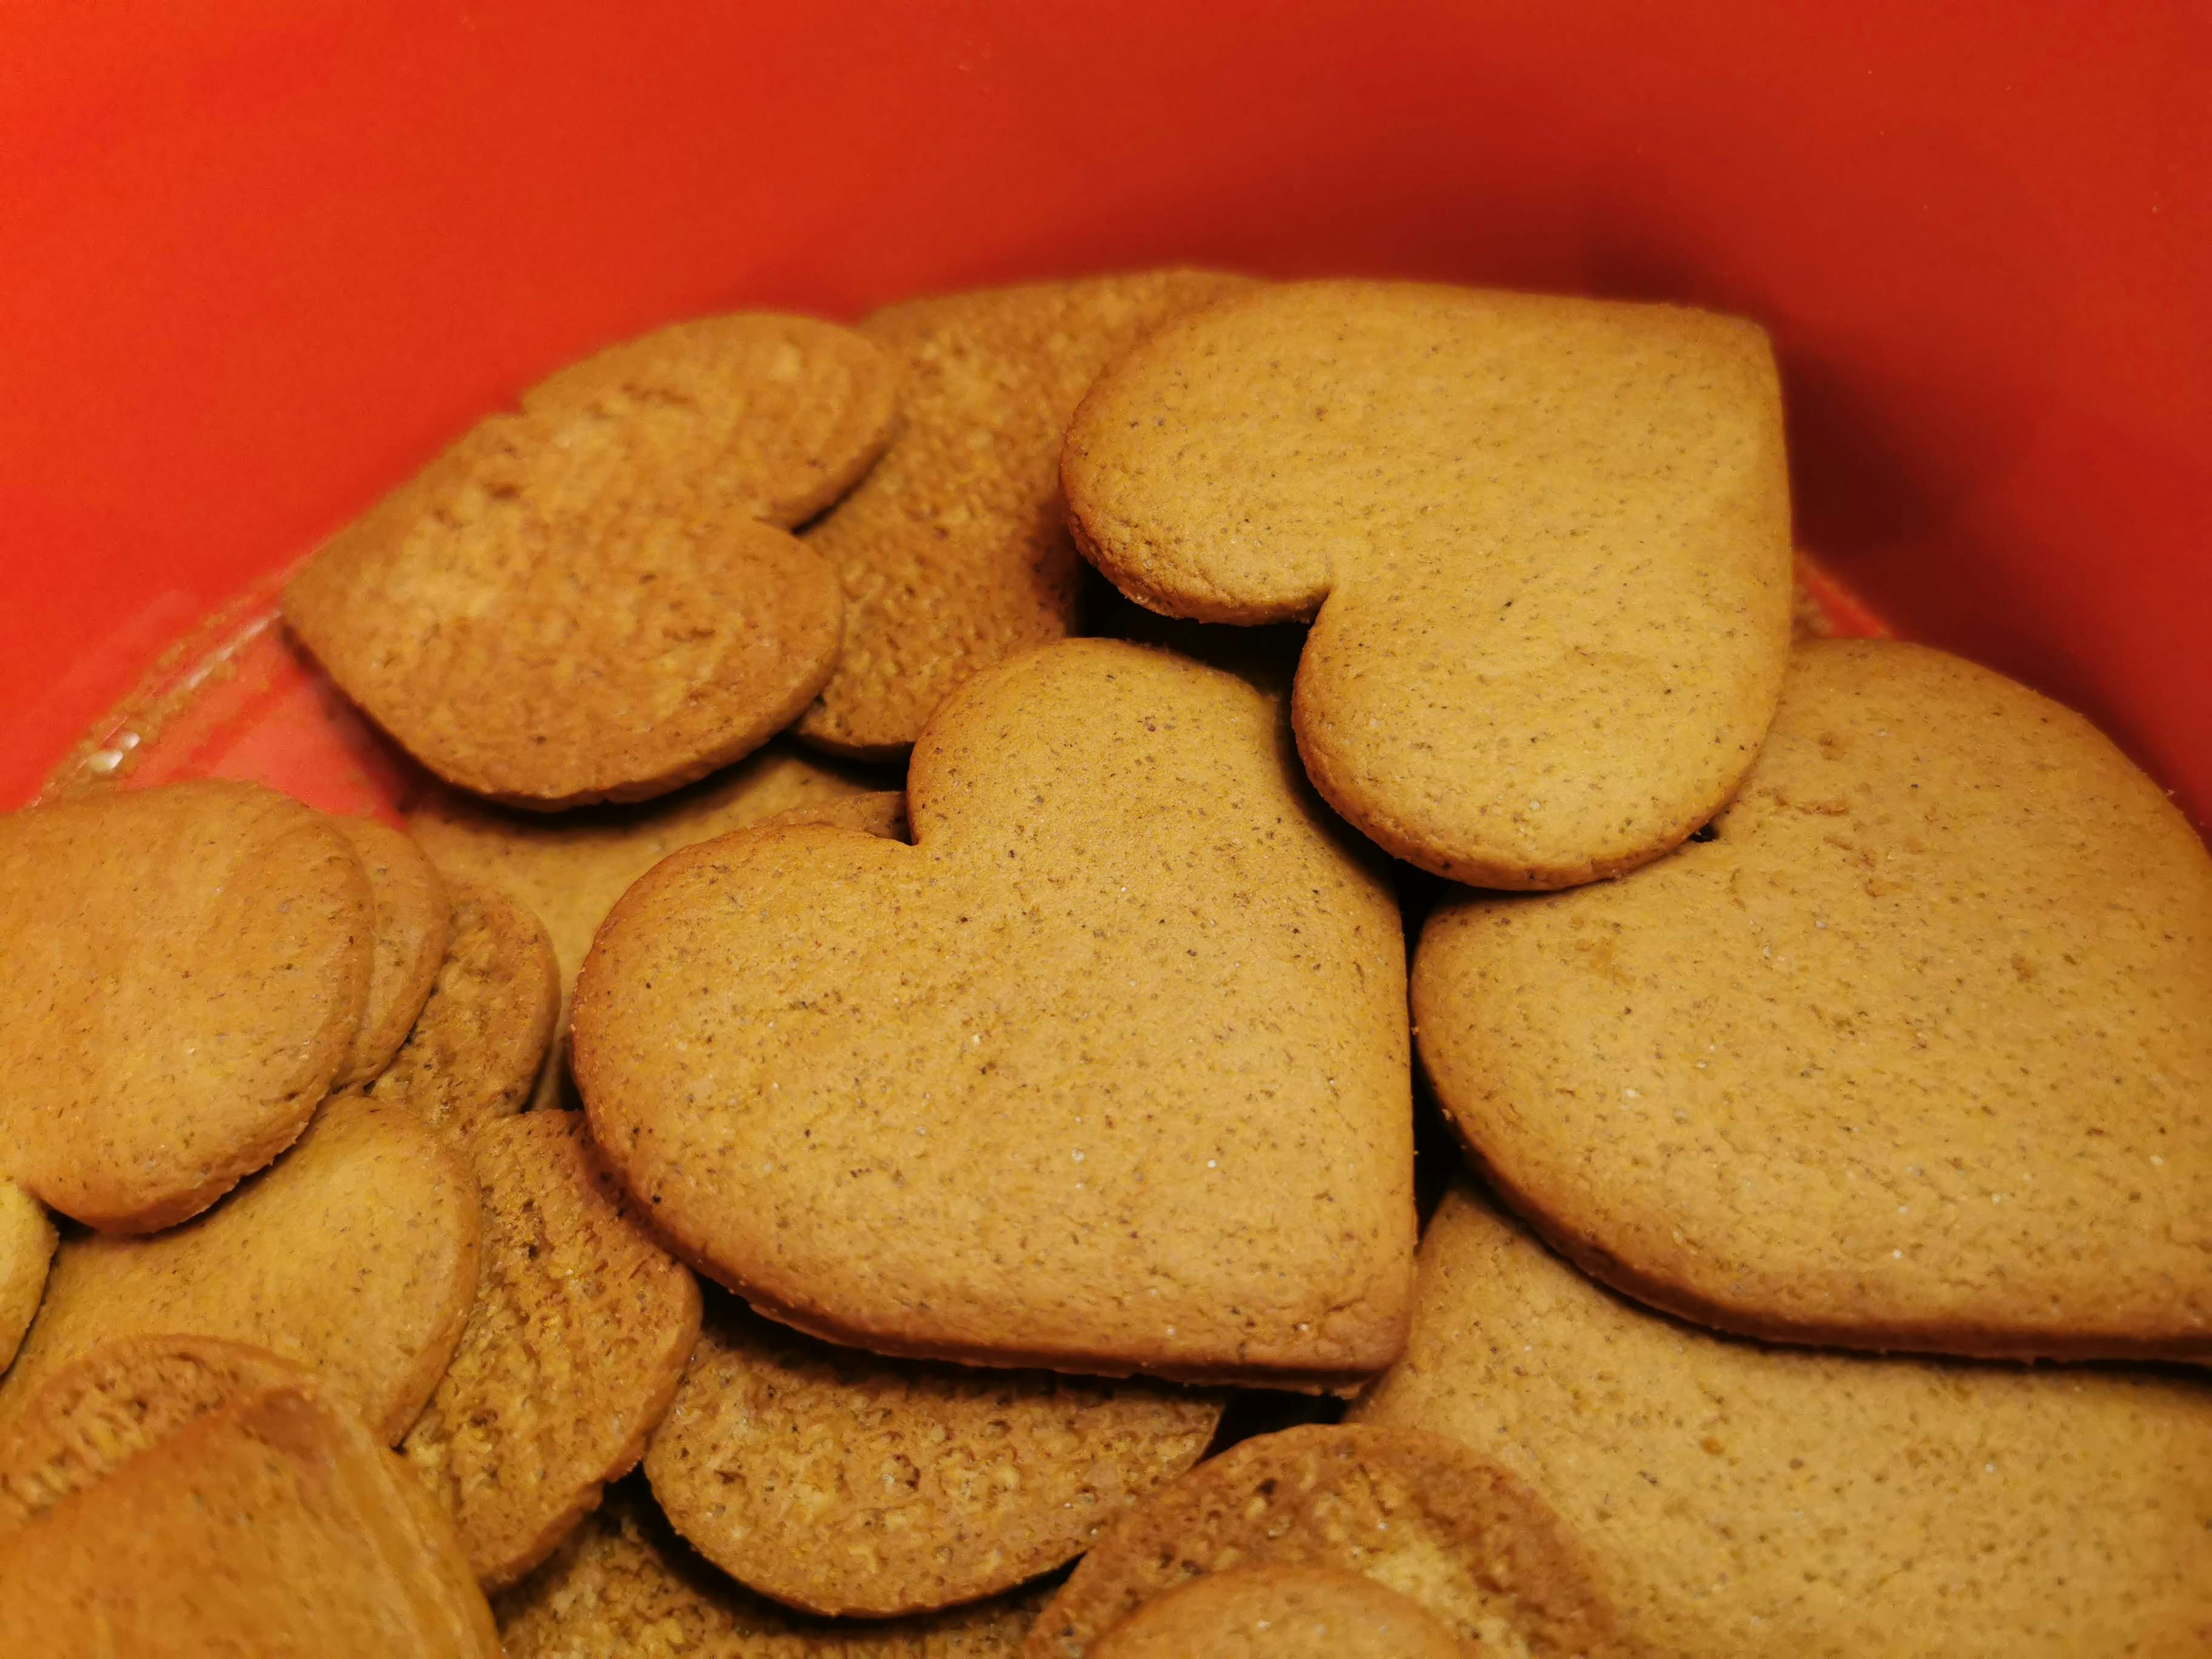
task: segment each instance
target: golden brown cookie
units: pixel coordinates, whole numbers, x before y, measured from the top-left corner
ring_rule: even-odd
[[[29,1523],[70,1494],[97,1484],[131,1457],[156,1446],[200,1419],[274,1390],[319,1390],[317,1374],[261,1347],[216,1339],[166,1335],[122,1338],[82,1353],[54,1369],[0,1419],[0,1537]]]
[[[591,1147],[579,1114],[536,1111],[482,1127],[468,1143],[483,1204],[482,1268],[475,1306],[450,1366],[400,1447],[416,1473],[453,1514],[475,1576],[489,1590],[512,1583],[543,1559],[599,1498],[602,1485],[633,1468],[675,1393],[700,1328],[700,1295],[689,1271],[658,1246],[635,1217]]]
[[[1035,1592],[1012,1594],[947,1612],[886,1620],[819,1619],[793,1612],[745,1590],[698,1559],[673,1535],[639,1482],[611,1487],[605,1505],[586,1520],[536,1573],[499,1598],[495,1606],[507,1659],[1014,1659],[1043,1598]]]
[[[2212,858],[2160,791],[2082,719],[1994,673],[1920,646],[1838,640],[1799,648],[1773,732],[1746,787],[1704,840],[1631,880],[1553,897],[1448,902],[1426,924],[1413,988],[1422,1054],[1444,1107],[1512,1201],[1589,1272],[1688,1318],[1768,1338],[1967,1354],[2212,1357]]]
[[[1399,283],[1330,282],[1269,287],[1168,324],[1099,380],[1070,426],[1062,475],[1077,544],[1124,592],[1169,614],[1243,624],[1313,617],[1293,700],[1298,749],[1315,785],[1349,821],[1396,856],[1458,882],[1517,889],[1562,887],[1635,868],[1691,836],[1727,799],[1752,760],[1774,706],[1790,633],[1791,554],[1779,392],[1767,339],[1753,324],[1689,310]]]
[[[1081,1659],[1105,1632],[1145,1603],[1194,1577],[1247,1566],[1322,1567],[1361,1573],[1409,1597],[1458,1634],[1507,1654],[1590,1658],[1631,1652],[1581,1551],[1549,1508],[1515,1475],[1444,1437],[1411,1430],[1315,1425],[1246,1440],[1139,1504],[1091,1549],[1039,1619],[1023,1649],[1026,1659]]]
[[[693,1547],[742,1583],[783,1603],[827,1614],[885,1615],[940,1608],[1004,1590],[1071,1560],[1144,1493],[1185,1472],[1203,1454],[1222,1416],[1223,1396],[1146,1381],[1121,1382],[894,1359],[821,1343],[754,1315],[732,1297],[719,1296],[672,1408],[653,1437],[645,1467],[659,1504]]]
[[[559,1000],[558,972],[552,945],[539,921],[493,888],[471,882],[455,881],[450,945],[433,990],[403,1048],[362,1093],[378,1103],[401,1106],[459,1141],[481,1126],[520,1112],[545,1066]]]
[[[258,1346],[309,1367],[385,1441],[397,1442],[429,1396],[460,1338],[477,1285],[478,1218],[475,1183],[459,1154],[405,1110],[343,1096],[332,1097],[307,1135],[283,1158],[193,1223],[144,1238],[94,1235],[64,1242],[57,1254],[42,1308],[0,1389],[0,1417],[12,1410],[64,1362],[122,1336],[182,1334],[222,1338]]]
[[[446,790],[432,790],[409,807],[410,830],[444,872],[504,891],[544,922],[557,954],[564,1012],[577,970],[599,925],[623,892],[656,863],[680,848],[787,813],[793,821],[834,822],[880,834],[904,836],[903,797],[872,789],[870,779],[806,754],[780,738],[719,775],[651,802],[577,810],[554,816],[501,809]],[[558,1103],[566,1068],[564,1052],[541,1078],[537,1101],[542,1106]]]
[[[805,539],[839,574],[847,604],[844,647],[836,672],[798,725],[803,738],[841,753],[879,759],[902,757],[943,697],[980,668],[1070,634],[1081,568],[1067,532],[1058,473],[1061,441],[1079,400],[1103,368],[1170,317],[1252,286],[1248,279],[1195,271],[1159,271],[966,292],[906,301],[873,313],[859,329],[903,366],[902,427],[880,463]]]
[[[520,412],[492,416],[319,550],[285,588],[284,617],[340,687],[432,772],[466,789],[537,810],[658,795],[749,753],[806,707],[828,676],[841,644],[842,602],[834,573],[787,530],[832,501],[866,469],[889,435],[896,370],[880,350],[849,331],[805,319],[749,313],[681,325],[598,355],[524,394]]]
[[[1401,929],[1389,888],[1300,785],[1274,703],[1232,676],[1133,645],[1072,640],[984,671],[933,716],[908,778],[913,846],[822,827],[757,830],[678,852],[633,886],[604,926],[580,979],[573,1029],[575,1066],[598,1141],[678,1249],[774,1316],[830,1340],[886,1352],[1110,1374],[1334,1383],[1380,1368],[1401,1346],[1413,1217]]]
[[[363,818],[335,817],[332,821],[352,846],[371,884],[375,943],[366,1003],[348,1062],[337,1080],[340,1085],[370,1079],[384,1070],[413,1028],[445,959],[451,923],[451,903],[436,871],[410,838],[383,823]]]
[[[307,1390],[276,1389],[199,1417],[0,1540],[0,1651],[52,1659],[106,1659],[125,1655],[263,1655],[325,1659],[499,1658],[495,1627],[453,1538],[406,1498],[404,1471],[346,1414]]]
[[[1360,1421],[1445,1432],[1514,1469],[1582,1540],[1631,1634],[1681,1659],[1949,1659],[2212,1652],[2212,1387],[2172,1376],[1778,1350],[1710,1334],[1643,1310],[1587,1280],[1463,1184],[1448,1195],[1422,1244],[1420,1305],[1408,1354],[1354,1410]]]
[[[57,1211],[108,1231],[149,1231],[194,1215],[293,1142],[348,1060],[369,984],[374,936],[369,884],[349,843],[330,819],[256,784],[200,781],[105,793],[0,816],[0,937],[7,939],[9,987],[0,1009],[0,1169]]]
[[[1194,1579],[1139,1606],[1089,1648],[1095,1659],[1474,1659],[1481,1647],[1462,1638],[1412,1600],[1359,1573],[1326,1569],[1260,1567],[1227,1571]]]
[[[38,1309],[58,1239],[56,1230],[44,1206],[20,1186],[0,1178],[0,1373],[6,1370]]]

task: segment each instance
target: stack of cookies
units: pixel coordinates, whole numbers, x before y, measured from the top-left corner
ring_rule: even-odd
[[[314,555],[285,592],[292,634],[422,773],[392,823],[334,820],[248,782],[104,789],[0,818],[1,1030],[16,1058],[0,1098],[0,1650],[1012,1659],[1196,1656],[2182,1654],[2211,1651],[2212,856],[2159,790],[2085,721],[1996,674],[1919,646],[1795,639],[1786,459],[1774,359],[1755,325],[1694,311],[1423,286],[1158,272],[960,295],[895,306],[854,326],[745,314],[671,327],[564,369],[473,430]]]

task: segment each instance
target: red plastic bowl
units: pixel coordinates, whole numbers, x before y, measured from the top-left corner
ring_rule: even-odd
[[[194,0],[173,6],[11,8],[0,95],[0,805],[21,800],[173,638],[291,562],[474,418],[552,366],[659,322],[718,307],[773,304],[842,315],[923,288],[1180,259],[1280,273],[1387,273],[1701,302],[1756,315],[1775,331],[1790,394],[1801,538],[1899,629],[1989,661],[2091,713],[2206,819],[2212,810],[2212,9],[2201,2],[1918,3],[1337,3],[824,0],[786,6],[503,0],[364,6],[348,0]]]

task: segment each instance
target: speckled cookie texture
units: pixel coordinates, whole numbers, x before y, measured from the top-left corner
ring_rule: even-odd
[[[894,417],[896,369],[877,347],[849,331],[805,319],[746,313],[676,325],[587,359],[524,394],[519,411],[491,416],[319,550],[285,589],[285,620],[346,693],[426,767],[460,787],[535,809],[650,797],[745,755],[800,713],[826,680],[841,644],[842,603],[835,574],[787,532],[839,496],[880,453]]]
[[[56,1230],[44,1206],[20,1186],[0,1178],[0,1373],[5,1370],[38,1309],[58,1239]]]
[[[434,861],[449,875],[504,891],[544,923],[558,959],[563,1005],[597,929],[622,893],[662,858],[684,846],[773,818],[836,823],[879,834],[904,836],[903,798],[850,769],[819,760],[780,738],[717,775],[650,802],[576,810],[555,816],[502,810],[442,789],[426,793],[408,808],[409,827]],[[565,1070],[563,1060],[541,1079],[538,1103],[556,1104]]]
[[[71,1494],[99,1483],[134,1455],[152,1449],[205,1417],[272,1390],[317,1391],[316,1374],[264,1348],[216,1339],[164,1335],[123,1338],[84,1352],[53,1370],[29,1395],[15,1400],[0,1426],[0,1538],[29,1523]]]
[[[1425,1611],[1419,1604],[1361,1574],[1321,1569],[1253,1568],[1212,1574],[1190,1581],[1141,1606],[1089,1648],[1095,1659],[1474,1659],[1481,1650]]]
[[[707,1271],[789,1324],[873,1351],[1110,1374],[1331,1382],[1379,1370],[1401,1345],[1413,1216],[1401,925],[1389,888],[1300,785],[1276,704],[1231,675],[1132,645],[1071,640],[984,672],[938,712],[908,776],[913,846],[824,827],[791,827],[731,836],[676,854],[630,890],[602,929],[578,983],[574,1060],[596,1138],[664,1231]]]
[[[92,1235],[61,1244],[40,1314],[0,1389],[1,1417],[63,1363],[118,1337],[184,1334],[246,1341],[307,1365],[383,1440],[397,1442],[431,1395],[460,1337],[477,1286],[478,1211],[474,1180],[459,1155],[404,1109],[335,1097],[294,1150],[195,1222],[148,1237]]]
[[[847,605],[844,649],[836,670],[798,727],[806,739],[842,753],[882,759],[903,756],[943,698],[978,669],[1071,633],[1080,563],[1068,536],[1057,470],[1062,440],[1079,400],[1103,369],[1169,318],[1254,285],[1246,278],[1175,270],[988,289],[904,301],[872,313],[859,328],[904,368],[902,429],[878,466],[805,538],[840,576]]]
[[[2087,1654],[2198,1655],[2212,1647],[2212,1387],[2178,1376],[1775,1349],[1698,1331],[1622,1300],[1582,1276],[1465,1185],[1448,1195],[1423,1242],[1419,1311],[1408,1354],[1354,1410],[1359,1420],[1446,1432],[1519,1473],[1582,1538],[1628,1629],[1657,1650],[1692,1659],[1852,1659],[1863,1655],[2040,1659]]]
[[[545,1066],[559,1000],[559,976],[553,946],[540,922],[494,888],[455,881],[450,945],[433,990],[403,1048],[387,1067],[361,1092],[376,1103],[403,1108],[459,1141],[482,1126],[521,1112]]]
[[[1421,1054],[1447,1111],[1517,1209],[1599,1278],[1697,1321],[1771,1338],[1967,1354],[2212,1357],[2212,858],[2165,796],[2083,720],[1996,674],[1925,647],[1882,641],[1822,641],[1801,647],[1760,762],[1708,840],[1624,882],[1549,898],[1458,900],[1426,923],[1413,983]]]
[[[536,1565],[598,1501],[603,1484],[633,1468],[675,1393],[700,1328],[700,1297],[690,1274],[647,1234],[592,1149],[578,1114],[540,1111],[485,1126],[468,1143],[483,1204],[482,1272],[476,1302],[458,1351],[400,1449],[414,1470],[453,1514],[474,1572],[488,1589],[507,1586]]]
[[[495,1602],[507,1659],[1014,1659],[1043,1598],[1035,1592],[1018,1593],[938,1613],[884,1620],[835,1620],[809,1617],[753,1595],[697,1559],[670,1530],[641,1487],[626,1482],[610,1490],[605,1506],[586,1520],[546,1564]]]
[[[1421,1431],[1311,1425],[1244,1441],[1140,1504],[1085,1556],[1038,1620],[1026,1640],[1024,1659],[1080,1659],[1104,1633],[1146,1602],[1197,1577],[1250,1566],[1318,1567],[1358,1572],[1408,1597],[1461,1636],[1480,1641],[1483,1650],[1520,1656],[1612,1656],[1636,1651],[1622,1637],[1583,1554],[1547,1506],[1516,1476],[1452,1440]]]
[[[404,1472],[346,1413],[310,1391],[270,1390],[194,1421],[93,1485],[70,1494],[0,1543],[0,1652],[76,1659],[144,1654],[283,1656],[284,1659],[380,1659],[400,1653],[430,1659],[498,1659],[495,1626],[451,1536],[406,1498]]]
[[[348,1060],[368,992],[374,939],[370,885],[351,848],[331,820],[271,791],[246,783],[199,781],[88,797],[0,817],[0,950],[4,950],[8,994],[0,1002],[0,1170],[60,1212],[104,1230],[149,1231],[194,1215],[294,1141]]]
[[[333,822],[352,846],[369,881],[373,901],[374,951],[365,1005],[346,1066],[337,1080],[341,1085],[368,1080],[384,1070],[411,1030],[445,960],[451,924],[451,904],[438,873],[410,838],[388,825],[366,818],[333,818]]]
[[[1312,617],[1293,706],[1299,751],[1316,787],[1348,820],[1395,855],[1463,884],[1552,890],[1635,868],[1705,824],[1742,778],[1773,710],[1790,631],[1791,554],[1778,381],[1765,336],[1750,323],[1690,310],[1407,284],[1334,282],[1269,287],[1168,324],[1100,378],[1071,424],[1062,469],[1077,544],[1124,592],[1169,614],[1242,624]]]
[[[1204,1452],[1222,1415],[1223,1395],[1149,1381],[1120,1382],[885,1358],[815,1341],[719,1297],[672,1407],[655,1434],[645,1465],[656,1499],[680,1533],[707,1558],[754,1589],[816,1613],[880,1616],[939,1608],[1006,1589],[1072,1559],[1146,1492],[1184,1473]]]

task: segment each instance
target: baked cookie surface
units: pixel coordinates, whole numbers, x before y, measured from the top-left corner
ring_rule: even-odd
[[[194,1222],[143,1238],[94,1234],[64,1242],[58,1252],[40,1313],[0,1388],[2,1417],[64,1363],[120,1337],[183,1334],[222,1338],[265,1348],[315,1370],[332,1394],[388,1443],[399,1439],[430,1395],[458,1344],[477,1284],[478,1206],[473,1176],[439,1135],[405,1111],[341,1096],[330,1100],[306,1136],[280,1160]]]
[[[0,1372],[4,1372],[37,1311],[58,1240],[57,1230],[43,1206],[21,1186],[0,1178]]]
[[[1332,1382],[1380,1368],[1400,1345],[1413,1219],[1401,929],[1389,890],[1299,785],[1274,703],[1231,676],[1133,646],[1073,640],[986,671],[938,713],[908,777],[913,846],[817,826],[749,832],[679,852],[632,888],[603,927],[580,979],[573,1030],[575,1067],[599,1144],[686,1256],[787,1323],[873,1351],[1109,1374]]]
[[[753,1595],[699,1560],[669,1528],[639,1481],[611,1487],[605,1502],[534,1574],[498,1598],[495,1607],[507,1659],[1013,1659],[1043,1598],[1036,1592],[1018,1593],[938,1613],[884,1620],[816,1619]]]
[[[676,325],[569,368],[523,396],[519,412],[492,416],[321,548],[285,588],[284,618],[344,692],[433,773],[471,792],[536,809],[651,797],[749,753],[804,709],[829,674],[840,647],[842,604],[835,574],[787,529],[836,498],[873,459],[890,430],[896,376],[884,354],[851,331],[806,319],[749,313]]]
[[[1791,556],[1778,383],[1765,336],[1750,323],[1689,310],[1399,283],[1334,282],[1272,286],[1169,323],[1099,379],[1070,426],[1062,471],[1072,527],[1083,551],[1131,598],[1170,614],[1240,624],[1310,618],[1293,708],[1299,751],[1316,787],[1349,821],[1395,856],[1460,883],[1514,889],[1554,889],[1632,869],[1683,841],[1725,801],[1751,762],[1774,707],[1790,631]]]
[[[1455,1442],[1423,1431],[1350,1425],[1310,1425],[1245,1440],[1141,1503],[1089,1552],[1039,1618],[1024,1646],[1024,1659],[1079,1659],[1144,1604],[1204,1575],[1250,1567],[1318,1568],[1359,1573],[1408,1597],[1453,1632],[1489,1650],[1519,1656],[1599,1656],[1632,1653],[1581,1550],[1547,1506],[1516,1476]]]
[[[1600,1279],[1695,1321],[1772,1339],[1975,1355],[2212,1357],[2212,858],[2161,792],[2082,719],[1993,672],[1920,646],[1830,641],[1799,648],[1774,728],[1745,787],[1705,840],[1626,881],[1555,896],[1448,902],[1426,923],[1412,982],[1421,1055],[1445,1109],[1514,1206]]]
[[[1464,1183],[1449,1194],[1422,1243],[1420,1304],[1408,1353],[1352,1411],[1357,1421],[1446,1433],[1512,1469],[1553,1507],[1585,1547],[1626,1629],[1656,1650],[1692,1659],[1835,1659],[1876,1654],[1913,1659],[2203,1652],[2212,1635],[2212,1387],[2176,1376],[1772,1349],[1696,1330],[1616,1297],[1573,1270]]]
[[[655,1433],[644,1464],[658,1504],[692,1546],[743,1583],[781,1602],[824,1614],[881,1616],[940,1608],[1004,1590],[1065,1564],[1148,1491],[1184,1473],[1204,1452],[1221,1417],[1224,1396],[1157,1382],[1108,1381],[886,1358],[817,1341],[753,1314],[732,1297],[719,1295],[672,1407]]]
[[[0,1170],[63,1214],[109,1231],[149,1231],[195,1215],[294,1141],[348,1060],[367,996],[374,938],[370,889],[357,857],[332,821],[274,792],[247,783],[197,781],[95,795],[0,816],[0,939],[5,939],[9,986],[0,1003],[0,1041],[10,1060],[0,1076]]]
[[[331,821],[352,846],[371,886],[374,933],[374,956],[365,1005],[346,1066],[337,1080],[341,1085],[371,1079],[386,1068],[415,1024],[446,957],[452,918],[451,904],[440,876],[410,838],[389,826],[369,819],[335,817]]]
[[[1079,563],[1066,529],[1058,474],[1061,442],[1078,402],[1103,368],[1171,316],[1252,286],[1248,279],[1196,271],[1158,271],[965,292],[901,302],[872,313],[858,328],[903,368],[901,429],[877,467],[804,538],[839,574],[847,602],[845,646],[836,670],[798,726],[802,737],[836,751],[882,760],[902,756],[942,699],[981,667],[1067,635],[1074,613]]]
[[[701,1298],[690,1273],[653,1242],[599,1162],[579,1114],[539,1110],[480,1127],[467,1142],[483,1200],[482,1270],[475,1304],[452,1362],[399,1448],[413,1471],[453,1513],[476,1577],[489,1590],[510,1584],[538,1564],[599,1500],[601,1486],[634,1466],[675,1392],[699,1331]]]
[[[1095,1659],[1472,1659],[1480,1650],[1408,1598],[1361,1574],[1326,1569],[1261,1568],[1235,1569],[1198,1577],[1143,1604],[1090,1646]]]

